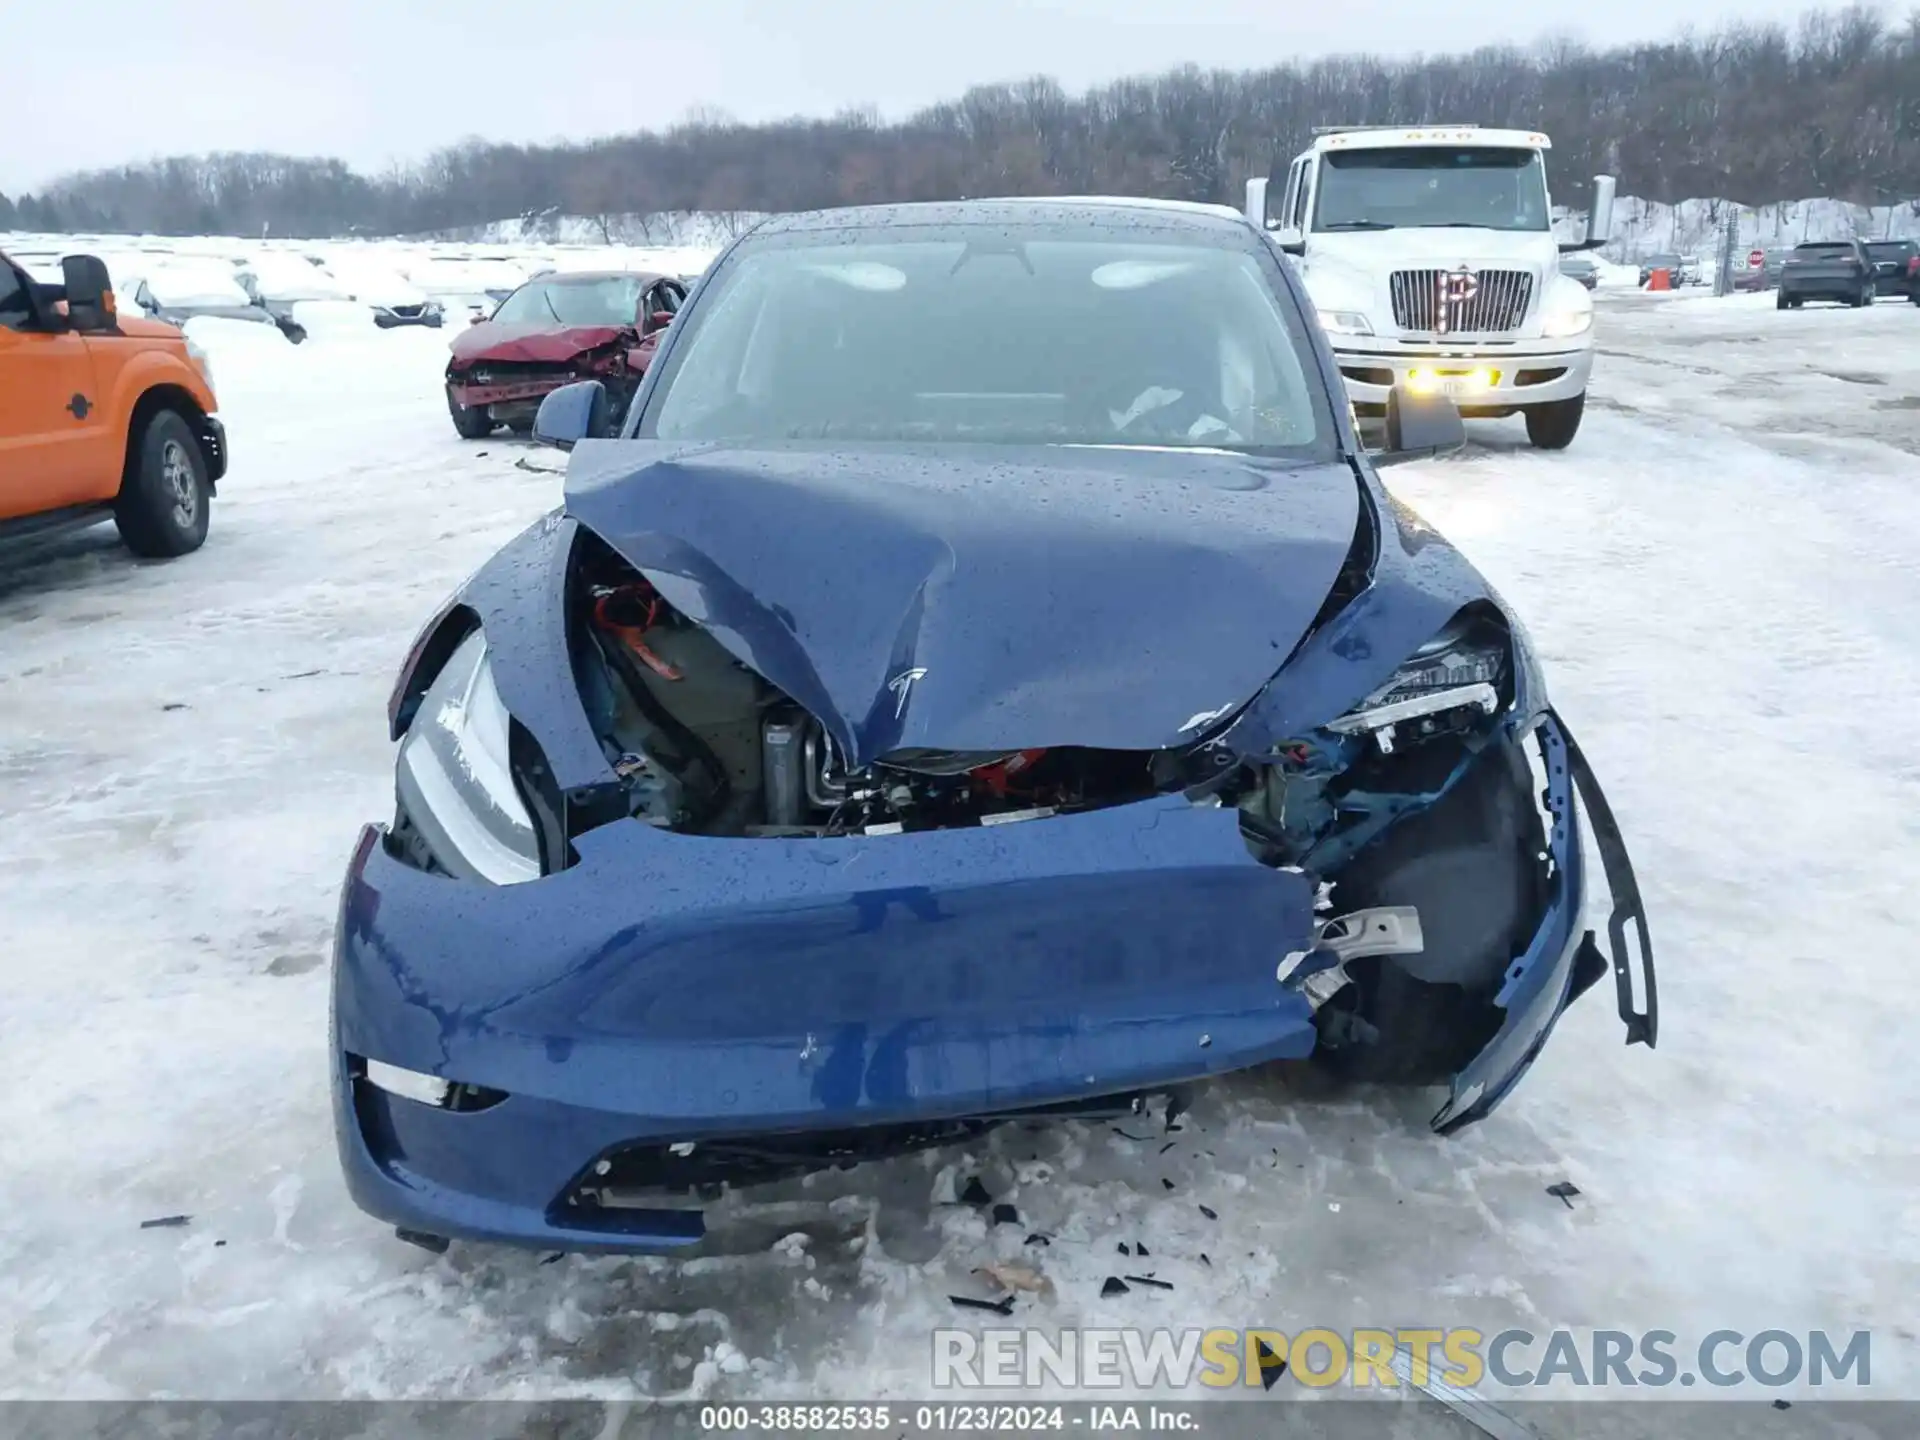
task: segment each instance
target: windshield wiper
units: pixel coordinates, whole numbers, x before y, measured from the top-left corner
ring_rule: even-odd
[[[1326,224],[1319,227],[1320,231],[1352,231],[1356,230],[1377,231],[1398,228],[1397,223],[1363,218]]]

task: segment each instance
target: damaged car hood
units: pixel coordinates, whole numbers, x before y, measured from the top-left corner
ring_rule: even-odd
[[[472,327],[454,338],[450,346],[455,363],[468,365],[479,361],[564,362],[584,352],[636,335],[635,327],[601,326],[547,327],[525,324],[496,324],[488,322]]]
[[[646,575],[668,601],[819,719],[855,767],[902,747],[981,751],[1061,745],[1148,751],[1192,741],[1249,699],[1277,671],[1314,620],[1349,550],[1361,504],[1356,475],[1345,465],[1286,462],[1217,451],[1058,446],[795,445],[747,449],[638,440],[585,441],[574,450],[566,487],[566,509]]]

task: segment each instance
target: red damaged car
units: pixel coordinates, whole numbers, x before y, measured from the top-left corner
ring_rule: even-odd
[[[540,400],[551,390],[580,379],[595,378],[606,386],[616,424],[649,364],[659,338],[685,297],[685,285],[673,277],[644,272],[553,273],[529,280],[452,342],[452,357],[445,376],[452,424],[464,439],[481,439],[502,423],[517,433],[530,432]]]

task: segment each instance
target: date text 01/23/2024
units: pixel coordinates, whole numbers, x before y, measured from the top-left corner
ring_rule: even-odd
[[[766,1433],[930,1434],[945,1433],[1001,1434],[1082,1431],[1102,1432],[1123,1431],[1195,1432],[1200,1428],[1195,1408],[1181,1405],[1084,1404],[1071,1407],[1056,1405],[960,1404],[911,1405],[803,1404],[702,1406],[698,1428],[707,1433],[761,1434]]]

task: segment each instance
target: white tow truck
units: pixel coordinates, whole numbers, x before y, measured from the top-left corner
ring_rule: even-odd
[[[1542,132],[1451,125],[1419,127],[1334,127],[1316,131],[1312,145],[1293,159],[1278,204],[1270,203],[1268,178],[1248,181],[1246,214],[1295,260],[1335,354],[1357,416],[1380,416],[1393,386],[1448,395],[1467,417],[1524,416],[1529,439],[1537,447],[1557,450],[1570,444],[1580,426],[1593,353],[1593,302],[1586,288],[1558,270],[1561,254],[1598,248],[1608,237],[1616,182],[1596,176],[1586,240],[1562,244],[1553,234],[1544,159],[1551,142]]]

